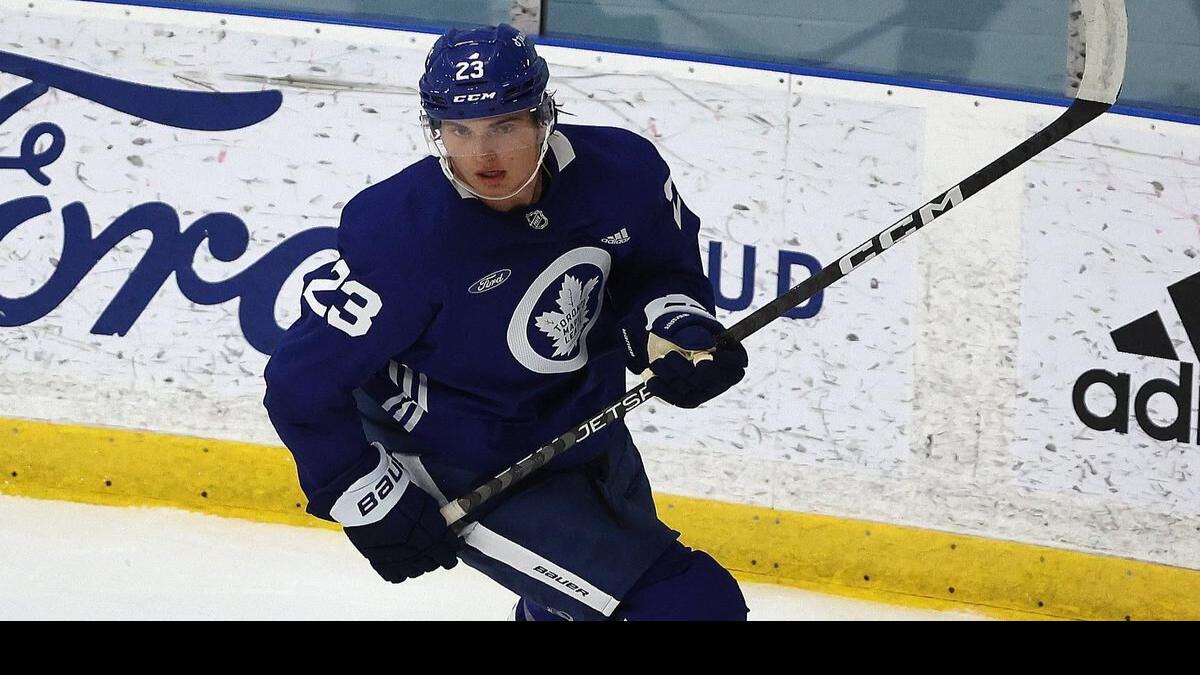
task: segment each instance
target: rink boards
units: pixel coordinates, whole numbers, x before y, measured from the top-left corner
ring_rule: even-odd
[[[1200,604],[1200,491],[1194,338],[1200,339],[1200,161],[1200,127],[1109,114],[749,340],[752,367],[739,387],[695,412],[652,405],[629,418],[669,522],[742,573],[797,584],[833,584],[840,592],[911,597],[1058,616],[1192,616]],[[298,313],[299,277],[329,259],[339,210],[355,192],[425,155],[414,85],[432,34],[102,5],[1,2],[0,90],[0,414],[9,419],[0,449],[0,491],[120,503],[162,503],[249,517],[305,522],[290,460],[263,414],[261,372],[274,340]],[[702,220],[701,251],[725,321],[734,321],[1028,136],[1061,112],[1053,106],[896,86],[545,46],[559,102],[581,122],[628,127],[656,141],[683,197]]]

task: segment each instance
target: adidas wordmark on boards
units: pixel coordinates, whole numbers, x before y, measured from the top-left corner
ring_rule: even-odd
[[[1180,366],[1178,382],[1159,378],[1152,379],[1138,388],[1133,403],[1133,413],[1141,429],[1153,439],[1188,443],[1191,424],[1193,393],[1192,381],[1194,365],[1179,359],[1160,315],[1156,310],[1110,332],[1114,344],[1119,352],[1178,362]],[[1128,373],[1117,373],[1104,369],[1093,369],[1085,372],[1077,380],[1073,389],[1072,400],[1076,414],[1088,427],[1098,431],[1115,431],[1122,434],[1129,433],[1131,377]],[[1195,274],[1166,287],[1194,350],[1200,352],[1200,275]],[[1156,424],[1150,417],[1148,411],[1149,400],[1156,394],[1166,394],[1176,405],[1176,419],[1165,425]],[[1106,386],[1114,396],[1116,403],[1112,411],[1103,415],[1097,414],[1087,406],[1086,395],[1092,386]],[[1200,431],[1195,442],[1200,445]]]
[[[1156,440],[1188,443],[1191,424],[1193,363],[1180,362],[1179,382],[1158,378],[1150,380],[1138,389],[1134,401],[1134,414],[1142,430]],[[1124,435],[1129,431],[1131,379],[1129,373],[1116,373],[1103,369],[1093,369],[1086,372],[1077,380],[1073,390],[1072,400],[1076,414],[1089,428],[1099,431],[1115,431]],[[1164,426],[1158,425],[1149,416],[1147,407],[1150,398],[1157,393],[1167,394],[1177,405],[1176,420]],[[1099,415],[1089,409],[1086,402],[1086,393],[1092,386],[1106,385],[1117,401],[1113,410],[1105,415]],[[1196,442],[1200,445],[1200,434]]]

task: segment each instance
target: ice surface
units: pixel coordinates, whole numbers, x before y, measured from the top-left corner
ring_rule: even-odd
[[[510,615],[516,596],[465,565],[392,586],[380,580],[340,532],[227,519],[166,508],[120,508],[0,496],[0,620],[136,619],[303,620],[502,620]],[[742,583],[753,620],[958,620],[981,618],[968,613],[916,610],[829,596],[774,585]]]

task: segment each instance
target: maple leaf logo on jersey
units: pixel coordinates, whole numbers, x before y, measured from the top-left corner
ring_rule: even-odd
[[[506,333],[506,340],[510,355],[523,367],[534,373],[545,374],[575,372],[586,366],[589,359],[589,334],[599,321],[604,311],[605,283],[612,269],[612,255],[600,247],[582,246],[565,252],[544,267],[543,271],[532,281],[511,313]]]
[[[569,274],[564,277],[563,284],[559,291],[557,302],[560,311],[543,313],[535,319],[535,326],[553,340],[555,349],[553,357],[568,356],[577,349],[581,333],[589,317],[589,300],[591,292],[599,282],[599,278],[593,278],[585,284]]]

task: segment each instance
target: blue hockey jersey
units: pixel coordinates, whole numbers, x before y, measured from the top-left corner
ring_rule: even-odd
[[[625,391],[623,346],[618,325],[627,320],[644,331],[669,298],[689,298],[713,312],[712,289],[702,270],[698,246],[699,220],[685,207],[655,146],[634,133],[616,128],[560,125],[550,138],[545,165],[550,177],[539,201],[526,208],[498,213],[447,180],[432,156],[359,193],[344,208],[338,233],[339,259],[305,276],[301,316],[284,335],[267,365],[265,406],[281,439],[294,454],[303,490],[310,495],[372,450],[367,444],[356,407],[355,391],[364,392],[411,435],[413,449],[476,473],[478,484],[604,408]],[[566,465],[587,460],[602,443],[587,438],[554,462]]]

